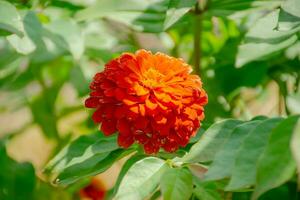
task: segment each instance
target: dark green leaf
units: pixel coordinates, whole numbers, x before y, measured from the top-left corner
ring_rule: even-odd
[[[164,200],[174,200],[172,199],[188,200],[192,194],[193,188],[193,177],[189,170],[188,170],[184,168],[168,168],[164,173],[161,178],[160,186]]]
[[[259,158],[266,146],[270,135],[272,130],[282,119],[280,118],[273,118],[269,119],[266,119],[260,122],[247,136],[243,142],[239,147],[234,166],[232,172],[232,176],[230,181],[225,190],[235,190],[240,189],[251,186],[255,184],[256,172],[256,166]]]
[[[298,172],[298,187],[300,187],[300,120],[298,120],[298,121],[293,132],[293,134],[291,144],[291,148],[294,159],[296,160]]]
[[[286,119],[274,128],[270,136],[269,142],[265,150],[259,160],[257,166],[257,174],[256,185],[255,190],[253,194],[253,199],[256,199],[260,196],[267,191],[271,189],[279,186],[287,181],[294,175],[296,167],[295,161],[293,159],[292,154],[290,148],[290,142],[292,137],[292,133],[299,118],[299,116],[293,116]]]
[[[33,192],[35,187],[35,171],[31,163],[18,163],[10,158],[7,154],[5,146],[3,141],[0,141],[0,164],[1,162],[0,169],[0,199],[11,200],[15,200],[32,199]]]
[[[220,150],[216,155],[208,171],[205,175],[205,180],[217,180],[222,179],[226,177],[230,177],[231,176],[233,172],[234,162],[238,152],[238,148],[242,143],[248,134],[250,134],[255,127],[257,127],[260,122],[260,120],[256,120],[252,121],[249,121],[235,127],[230,136],[221,148]]]

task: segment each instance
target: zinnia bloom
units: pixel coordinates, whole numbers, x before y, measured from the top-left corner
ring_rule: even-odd
[[[104,71],[96,74],[90,86],[91,92],[89,97],[85,103],[86,107],[96,109],[92,117],[94,122],[101,124],[101,131],[107,136],[118,132],[118,144],[122,147],[127,148],[135,142],[141,144],[147,154],[157,153],[161,147],[168,152],[174,152],[180,147],[186,146],[190,138],[195,135],[197,130],[200,126],[200,122],[204,117],[204,110],[203,106],[207,103],[207,97],[206,93],[202,88],[202,84],[200,78],[196,75],[189,74],[193,69],[181,59],[171,57],[162,53],[153,54],[145,50],[139,50],[135,54],[125,53],[105,65]]]
[[[92,182],[87,186],[79,191],[79,194],[82,200],[103,200],[105,196],[105,190],[100,180],[94,178],[90,181]]]

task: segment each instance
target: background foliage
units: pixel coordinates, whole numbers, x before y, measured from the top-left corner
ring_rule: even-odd
[[[107,193],[107,199],[155,199],[161,196],[165,199],[193,199],[208,200],[231,199],[237,200],[248,199],[288,199],[297,200],[300,195],[296,187],[300,185],[300,127],[299,120],[300,106],[300,39],[300,2],[296,0],[118,0],[14,0],[6,1],[0,0],[0,109],[4,119],[8,113],[16,113],[25,109],[18,118],[11,118],[1,123],[0,164],[0,199],[65,199],[78,198],[77,191],[88,183],[89,178],[106,170],[124,156],[128,157],[113,188]],[[88,85],[94,73],[103,69],[104,63],[126,51],[132,52],[140,48],[164,52],[170,55],[183,58],[194,67],[194,71],[200,75],[210,99],[205,111],[206,118],[198,134],[187,147],[173,154],[160,153],[156,156],[147,156],[136,146],[126,150],[120,149],[116,144],[115,137],[103,137],[91,121],[82,105],[85,98],[89,91]],[[40,166],[15,161],[9,153],[10,145],[28,130],[36,126],[53,147]],[[77,116],[70,128],[63,128],[68,122],[69,116]],[[14,129],[5,128],[11,123],[20,124]],[[35,143],[28,142],[28,148]]]

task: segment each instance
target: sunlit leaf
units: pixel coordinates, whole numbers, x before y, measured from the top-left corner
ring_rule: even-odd
[[[22,35],[23,37],[22,29],[22,25],[21,18],[15,7],[13,5],[6,1],[2,1],[2,0],[0,2],[0,35],[7,35],[15,33],[16,34],[21,37]]]
[[[49,162],[46,168],[46,172],[50,173],[55,176],[55,183],[61,185],[67,185],[72,183],[80,179],[98,174],[104,171],[110,167],[115,161],[121,158],[131,152],[131,150],[126,151],[118,148],[115,136],[111,137],[105,137],[100,135],[100,133],[83,136],[80,137],[67,146],[54,158]]]
[[[239,51],[237,55],[236,66],[240,67],[252,61],[260,60],[275,53],[277,53],[292,45],[297,41],[297,37],[295,33],[300,30],[300,27],[291,30],[285,31],[280,31],[276,30],[279,12],[279,10],[276,10],[262,18],[258,20],[256,24],[252,27],[246,35],[245,42],[239,47]]]
[[[70,20],[65,20],[62,19],[51,22],[47,27],[52,33],[57,34],[63,38],[66,42],[69,50],[75,59],[77,60],[80,58],[84,51],[84,43],[80,28],[74,21]]]
[[[183,162],[205,162],[213,160],[215,155],[222,146],[224,143],[228,138],[235,127],[239,125],[242,121],[232,119],[228,119],[217,123],[213,125],[208,129],[206,130],[198,142],[193,145],[189,153],[185,155],[182,159]]]
[[[172,26],[175,23],[184,15],[196,4],[197,0],[170,0],[164,23],[164,28],[165,30]]]
[[[166,168],[167,167],[164,160],[158,158],[152,157],[147,157],[135,163],[128,171],[124,177],[119,187],[119,190],[114,198],[119,200],[135,199],[144,199],[150,195],[156,189],[158,185],[162,175]]]

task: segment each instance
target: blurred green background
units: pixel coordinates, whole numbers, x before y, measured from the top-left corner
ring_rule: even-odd
[[[68,141],[77,136],[93,132],[97,129],[90,118],[90,112],[83,105],[89,91],[89,85],[94,73],[102,70],[106,62],[124,52],[133,52],[142,48],[155,52],[159,51],[176,57],[180,57],[193,66],[198,66],[195,71],[199,73],[209,97],[209,103],[205,109],[204,127],[218,120],[232,117],[246,120],[258,115],[272,116],[299,113],[300,46],[299,32],[295,31],[287,35],[273,34],[272,30],[262,30],[272,24],[278,15],[276,8],[283,2],[279,1],[228,0],[199,1],[198,4],[204,8],[201,17],[195,16],[195,0],[179,1],[163,0],[14,0],[5,1],[0,0],[0,137],[2,138],[0,148],[0,187],[4,188],[0,194],[5,199],[27,199],[28,195],[35,199],[71,199],[85,182],[67,190],[56,189],[47,183],[47,177],[41,173],[44,166]],[[118,165],[100,177],[108,190],[112,187],[120,169]],[[270,19],[266,16],[270,14],[275,16]],[[197,58],[202,62],[198,65]],[[251,46],[254,42],[258,46]]]

